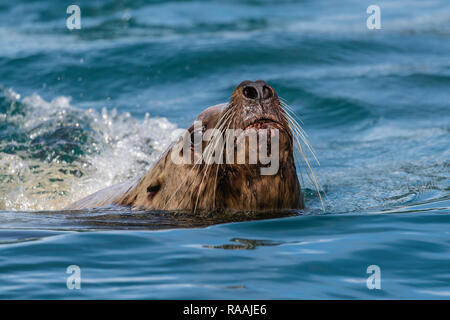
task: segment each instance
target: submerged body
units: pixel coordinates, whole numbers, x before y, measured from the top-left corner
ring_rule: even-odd
[[[213,210],[238,211],[271,211],[285,209],[302,209],[304,205],[294,160],[293,149],[293,137],[285,111],[282,107],[275,90],[262,80],[254,81],[244,81],[235,88],[229,103],[209,107],[198,116],[195,123],[201,122],[201,127],[192,125],[187,132],[192,153],[186,154],[183,148],[186,141],[182,137],[170,147],[147,173],[142,178],[116,185],[93,194],[71,205],[66,209],[82,209],[99,207],[114,204],[146,209],[193,212],[209,212]],[[276,170],[268,174],[263,171],[268,171],[268,162],[251,162],[251,157],[257,155],[261,160],[261,145],[262,137],[267,138],[270,148],[269,155],[274,156],[273,146],[277,143]],[[235,160],[243,156],[244,162],[207,161],[214,157],[224,159],[229,157]],[[252,149],[249,136],[254,132],[258,136],[258,147]],[[230,140],[224,133],[231,130],[239,133]],[[244,150],[234,145],[235,140],[244,141]],[[174,159],[180,158],[192,160],[192,162],[177,163]],[[219,134],[204,139],[212,129]],[[196,141],[196,134],[200,134],[203,138]],[[204,150],[199,156],[197,146]]]

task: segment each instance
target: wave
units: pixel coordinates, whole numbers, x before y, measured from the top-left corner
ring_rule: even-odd
[[[98,111],[92,108],[85,110],[71,106],[69,97],[59,96],[50,101],[46,101],[37,94],[22,98],[11,89],[0,88],[0,210],[54,210],[62,208],[70,203],[102,188],[143,174],[175,138],[183,131],[165,118],[151,117],[147,113],[142,121],[134,118],[128,113],[118,113],[116,109]]]

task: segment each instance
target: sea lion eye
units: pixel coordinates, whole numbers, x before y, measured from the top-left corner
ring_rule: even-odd
[[[153,184],[147,187],[147,191],[148,195],[149,198],[153,197],[160,189],[161,188],[161,184],[159,183],[155,184]]]

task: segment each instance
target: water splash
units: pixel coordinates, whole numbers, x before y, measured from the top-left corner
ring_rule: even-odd
[[[0,209],[13,210],[52,210],[59,209],[78,199],[105,187],[143,174],[153,162],[157,160],[161,152],[183,131],[165,118],[152,118],[147,113],[143,120],[134,119],[129,113],[118,113],[115,109],[108,111],[105,107],[99,112],[93,109],[83,110],[72,106],[68,97],[60,96],[48,102],[36,94],[23,98],[12,89],[0,89]]]

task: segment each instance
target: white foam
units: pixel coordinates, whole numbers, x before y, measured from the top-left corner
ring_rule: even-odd
[[[119,113],[114,109],[109,111],[105,108],[100,112],[93,109],[85,110],[78,109],[70,104],[70,98],[62,96],[56,98],[49,102],[45,100],[36,93],[21,100],[27,107],[25,116],[19,115],[18,123],[30,133],[30,140],[40,134],[39,125],[57,119],[64,121],[69,115],[81,121],[87,121],[94,130],[91,134],[96,136],[96,142],[92,143],[99,152],[83,156],[80,160],[70,164],[55,160],[50,163],[31,158],[27,152],[15,155],[0,153],[0,176],[4,176],[0,189],[0,209],[9,210],[51,210],[60,209],[81,198],[108,186],[125,181],[131,178],[136,178],[145,173],[172,141],[176,139],[183,131],[165,118],[150,117],[147,113],[144,119],[136,119],[128,113]],[[17,100],[21,97],[10,89],[8,96]],[[80,178],[71,173],[75,169],[84,173]]]

